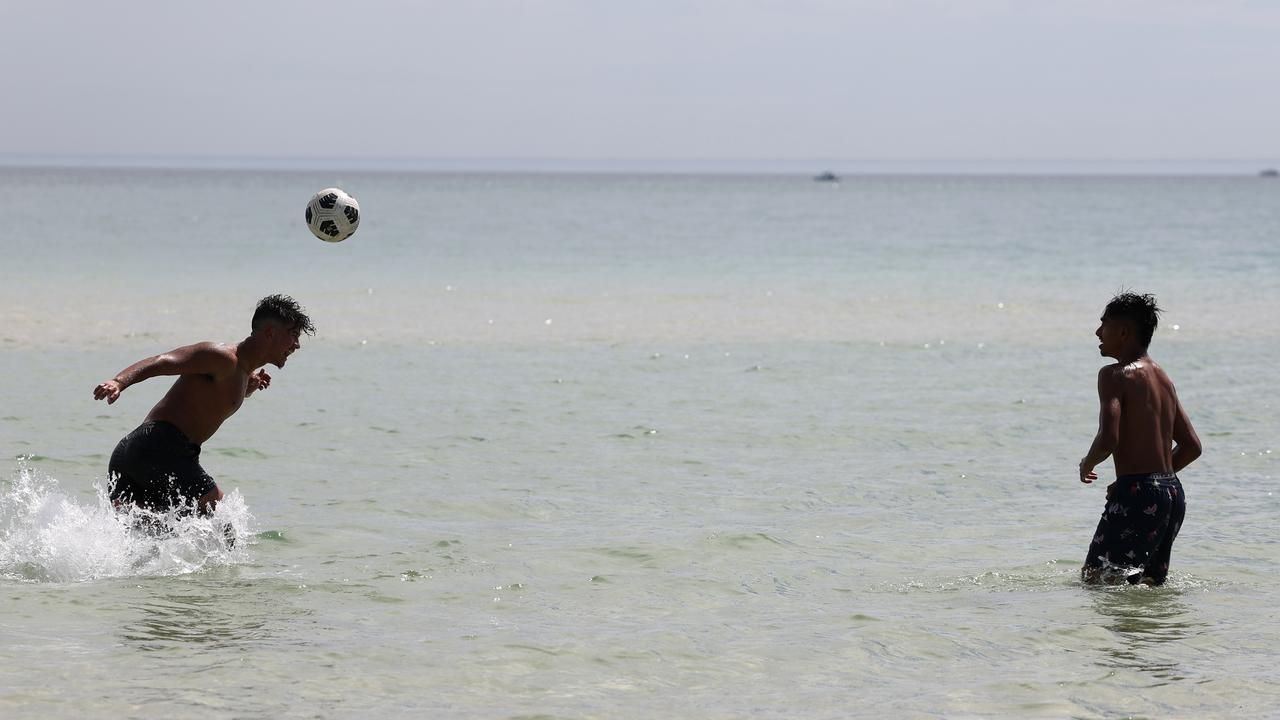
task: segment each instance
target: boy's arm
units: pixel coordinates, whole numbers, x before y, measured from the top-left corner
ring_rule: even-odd
[[[127,367],[110,380],[101,383],[93,389],[95,400],[107,399],[108,404],[113,404],[125,388],[155,376],[198,374],[218,375],[234,369],[235,360],[228,350],[213,343],[206,342],[181,347],[166,353],[146,358]]]
[[[1172,455],[1173,470],[1176,474],[1200,456],[1202,452],[1201,443],[1184,408],[1174,395],[1177,406],[1172,435],[1175,445]]]
[[[1098,476],[1093,471],[1094,467],[1110,456],[1119,442],[1122,386],[1119,375],[1112,365],[1101,369],[1098,378],[1098,389],[1100,404],[1099,429],[1091,446],[1079,465],[1080,482],[1090,483]]]

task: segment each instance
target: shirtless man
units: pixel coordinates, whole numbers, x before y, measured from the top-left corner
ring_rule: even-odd
[[[1118,361],[1099,370],[1098,387],[1101,407],[1098,433],[1079,465],[1079,479],[1087,484],[1096,479],[1095,466],[1112,455],[1117,478],[1107,489],[1107,502],[1081,572],[1084,582],[1162,585],[1167,578],[1172,544],[1180,529],[1185,514],[1185,499],[1177,473],[1202,454],[1200,442],[1167,374],[1146,352],[1161,313],[1153,296],[1122,292],[1108,303],[1096,333],[1101,355]]]
[[[164,397],[150,410],[143,423],[120,441],[110,457],[111,497],[117,506],[131,503],[158,512],[180,505],[196,503],[201,514],[209,514],[224,495],[198,462],[201,444],[212,436],[223,422],[238,410],[246,397],[269,386],[271,379],[263,367],[267,362],[281,369],[290,354],[299,348],[300,333],[314,334],[314,326],[293,298],[275,294],[261,300],[252,316],[250,335],[237,344],[196,343],[136,362],[94,389],[94,398],[113,404],[127,387],[156,376],[179,376]]]

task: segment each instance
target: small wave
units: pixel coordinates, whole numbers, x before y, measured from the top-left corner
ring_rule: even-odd
[[[995,592],[1031,592],[1061,589],[1079,583],[1079,564],[1056,561],[1050,561],[1041,568],[1024,570],[986,571],[975,575],[953,576],[934,579],[909,579],[879,584],[876,591],[897,593],[938,592],[943,593],[974,589],[983,589]]]
[[[1164,594],[1223,588],[1225,583],[1199,578],[1184,572],[1171,572],[1166,583],[1158,587],[1151,587],[1142,584],[1132,585],[1126,582],[1092,585],[1083,582],[1080,577],[1080,562],[1073,560],[1054,560],[1046,562],[1041,568],[982,572],[975,575],[955,576],[932,579],[908,579],[880,584],[874,587],[877,592],[906,593],[944,593],[975,589],[997,592],[1036,592],[1078,588],[1101,593],[1130,593],[1149,592],[1153,594]]]
[[[117,511],[111,503],[107,488],[95,481],[95,501],[85,504],[66,494],[55,479],[32,467],[28,458],[20,458],[8,483],[0,483],[0,578],[28,582],[80,582],[123,577],[176,575],[194,572],[211,565],[233,564],[246,556],[245,544],[252,536],[249,527],[252,518],[238,490],[229,491],[209,518],[174,511],[158,514],[139,509]],[[164,528],[159,533],[144,528]]]

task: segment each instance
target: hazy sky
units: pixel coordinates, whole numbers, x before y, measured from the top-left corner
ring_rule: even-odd
[[[376,158],[755,159],[815,158],[1060,159],[1272,159],[1280,157],[1280,1],[1244,0],[712,0],[691,3],[660,0],[399,1],[167,0],[0,0],[0,155],[227,156]]]

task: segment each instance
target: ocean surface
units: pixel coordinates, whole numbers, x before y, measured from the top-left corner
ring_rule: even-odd
[[[0,717],[396,718],[1266,718],[1280,708],[1280,530],[1280,406],[1280,182],[1252,177],[853,177],[822,184],[803,176],[720,176],[353,173],[0,168],[4,234],[0,257]],[[1075,472],[1096,428],[1097,319],[1110,295],[1126,287],[1156,294],[1166,311],[1151,350],[1174,379],[1206,451],[1182,476],[1189,508],[1166,587],[1095,589],[1077,578],[1112,472],[1084,487]],[[229,495],[213,521],[192,520],[162,539],[133,534],[102,498],[108,454],[169,386],[161,377],[131,388],[112,406],[92,401],[92,388],[136,360],[195,340],[240,341],[258,298],[288,292],[308,308],[319,331],[203,448],[202,462]],[[313,239],[301,219],[311,193],[337,184],[361,201],[362,227],[341,245]],[[230,522],[239,542],[229,551],[214,528]]]

